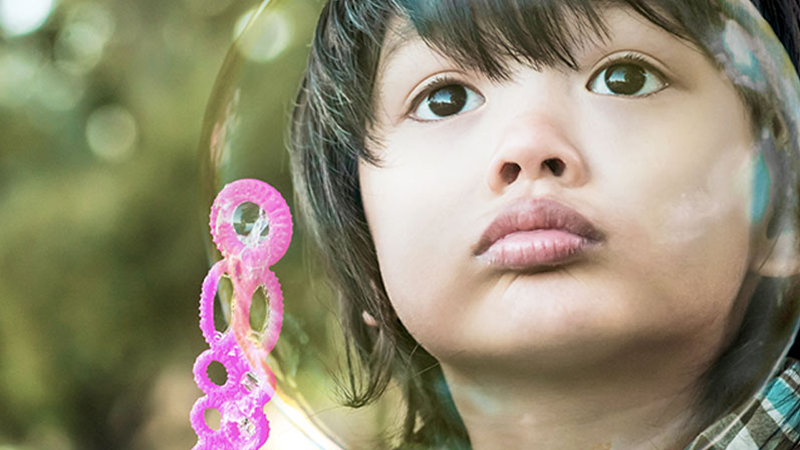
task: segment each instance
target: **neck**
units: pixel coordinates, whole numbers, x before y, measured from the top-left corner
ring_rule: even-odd
[[[693,423],[692,413],[696,405],[698,380],[703,368],[687,373],[676,365],[674,371],[662,361],[640,361],[635,364],[588,368],[546,376],[530,376],[537,371],[488,368],[442,366],[454,400],[467,429],[474,450],[532,448],[547,450],[574,449],[603,450],[619,450],[649,448],[682,450],[702,429],[702,424]]]
[[[451,394],[469,435],[473,450],[492,450],[530,448],[545,450],[626,450],[648,448],[667,450],[682,450],[710,424],[698,414],[698,401],[707,371],[731,341],[739,327],[745,309],[758,281],[758,276],[750,276],[745,282],[731,315],[719,329],[677,341],[641,342],[595,358],[593,353],[560,351],[527,359],[546,363],[523,364],[520,358],[502,357],[495,361],[478,363],[482,358],[442,359],[442,368]]]

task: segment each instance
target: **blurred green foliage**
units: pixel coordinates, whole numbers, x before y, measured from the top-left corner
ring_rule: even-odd
[[[44,0],[0,0],[0,135],[0,443],[0,449],[90,449],[189,448],[195,441],[188,423],[188,410],[199,392],[192,384],[184,388],[194,357],[206,348],[195,321],[200,282],[208,267],[204,246],[206,210],[202,212],[196,153],[206,101],[240,18],[258,3],[253,0],[65,0],[51,4],[40,25],[21,32],[12,25],[24,22],[11,13]]]

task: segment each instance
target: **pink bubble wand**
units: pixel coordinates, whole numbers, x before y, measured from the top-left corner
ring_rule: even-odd
[[[226,185],[217,196],[212,206],[210,217],[212,239],[224,258],[212,267],[203,282],[200,300],[200,329],[210,348],[199,355],[195,362],[193,372],[196,383],[205,394],[194,405],[190,414],[191,424],[199,439],[193,450],[256,450],[265,443],[269,435],[269,423],[264,412],[264,406],[275,393],[275,376],[266,363],[267,356],[276,344],[283,321],[283,300],[279,280],[269,268],[285,254],[291,240],[292,224],[289,208],[279,192],[260,180],[242,179]],[[214,299],[222,276],[228,276],[233,286],[230,327],[224,332],[217,331],[214,326]],[[261,288],[268,299],[268,318],[261,329],[253,330],[250,323],[250,312],[253,296]],[[226,369],[227,378],[224,384],[218,385],[209,379],[208,366],[216,360]],[[215,431],[205,422],[205,411],[215,408],[221,415],[220,427]]]

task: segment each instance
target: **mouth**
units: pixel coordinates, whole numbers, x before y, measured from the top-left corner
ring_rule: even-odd
[[[584,253],[600,244],[604,239],[604,235],[586,218],[574,210],[556,201],[543,199],[525,199],[513,203],[500,214],[486,229],[473,249],[473,254],[482,261],[495,268],[522,270],[532,270],[561,265],[572,261]]]

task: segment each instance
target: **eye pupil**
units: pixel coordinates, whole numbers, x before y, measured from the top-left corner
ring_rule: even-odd
[[[442,117],[457,114],[463,109],[466,104],[467,98],[467,92],[465,86],[455,85],[448,85],[436,90],[429,95],[428,100],[430,111],[437,115]]]
[[[645,70],[641,67],[637,65],[625,63],[611,65],[606,71],[605,80],[609,90],[617,94],[624,95],[634,95],[644,87],[647,80]]]

